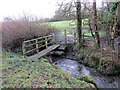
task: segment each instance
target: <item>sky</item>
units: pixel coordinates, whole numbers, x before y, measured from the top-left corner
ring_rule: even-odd
[[[57,4],[56,2],[60,0],[0,0],[0,12],[1,10],[0,17],[0,22],[3,18],[4,17],[9,17],[7,16],[14,17],[20,17],[23,13],[23,11],[27,14],[29,15],[36,16],[40,18],[49,18],[53,16],[55,11],[57,8]],[[97,0],[98,4],[101,0]]]
[[[57,0],[0,0],[0,12],[1,10],[0,16],[0,20],[4,17],[10,16],[13,17],[18,17],[22,15],[24,11],[26,14],[28,14],[39,17],[47,17],[45,18],[51,17],[53,16],[56,9],[57,8],[55,8],[57,4],[56,3]]]

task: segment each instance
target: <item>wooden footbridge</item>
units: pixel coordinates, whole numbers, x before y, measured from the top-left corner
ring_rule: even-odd
[[[50,35],[41,37],[34,39],[28,40],[23,42],[22,47],[23,55],[29,59],[36,59],[41,57],[45,55],[58,48],[59,47],[61,47],[61,44],[64,44],[62,43],[66,44],[72,42],[73,44],[76,43],[77,39],[76,41],[76,37],[74,33],[74,38],[67,37],[66,29],[64,33],[64,34],[57,33],[56,35],[54,34],[55,35]],[[60,42],[58,42],[59,39]],[[58,40],[56,40],[57,38]]]
[[[28,40],[23,42],[22,46],[23,54],[26,58],[26,55],[28,59],[32,59],[39,58],[45,55],[51,51],[55,49],[61,45],[57,44],[54,44],[54,40],[53,42],[54,38],[54,36],[53,35],[49,35],[47,36],[46,36],[34,39]]]

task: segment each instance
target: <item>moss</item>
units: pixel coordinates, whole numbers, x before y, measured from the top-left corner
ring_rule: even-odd
[[[83,60],[85,56],[82,54],[78,54],[74,55],[76,56],[78,60]]]
[[[95,81],[92,77],[86,76],[82,76],[77,78],[79,79],[77,80],[81,80],[84,81],[88,83],[93,83],[91,84],[95,85],[96,88],[98,88],[98,87]]]
[[[106,59],[108,58],[103,57],[99,59],[101,60],[100,61],[99,65],[102,65],[110,60]]]
[[[101,58],[100,59],[99,66],[97,68],[98,71],[106,73],[107,64],[109,61],[107,58],[103,57]]]
[[[99,64],[99,58],[95,56],[91,56],[87,57],[84,61],[84,63],[88,66],[96,68]]]
[[[118,71],[120,67],[118,66],[117,65],[116,61],[114,61],[104,57],[102,57],[101,59],[100,57],[100,62],[98,68],[97,66],[97,70],[101,72],[103,74],[109,75],[113,75],[117,73],[118,73]]]

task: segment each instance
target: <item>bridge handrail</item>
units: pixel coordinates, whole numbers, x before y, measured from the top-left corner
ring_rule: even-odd
[[[36,51],[38,53],[39,52],[39,48],[46,47],[47,49],[48,45],[53,44],[53,40],[54,36],[52,35],[47,35],[49,36],[45,36],[34,39],[29,40],[25,41],[23,41],[22,47],[23,55],[26,56],[28,55],[25,55],[31,52]],[[32,49],[28,50],[26,49],[29,47],[34,45],[36,45],[36,47]],[[44,44],[40,45],[39,44],[41,43],[44,42]],[[37,41],[40,40],[41,39],[41,41]],[[50,42],[47,41],[51,40],[50,41]],[[36,42],[31,42],[34,41]],[[45,40],[42,40],[43,39]]]
[[[34,39],[28,40],[23,42],[26,43],[31,41],[35,41],[36,39],[40,40],[38,39],[42,39],[46,37],[50,37],[54,35],[47,35],[49,36],[45,36]]]

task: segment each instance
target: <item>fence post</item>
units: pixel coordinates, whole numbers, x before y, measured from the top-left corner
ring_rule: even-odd
[[[76,41],[77,38],[75,28],[74,31],[74,41],[76,44],[77,39]]]
[[[38,43],[38,39],[36,39],[36,49],[37,53],[39,53],[39,49],[38,46],[39,48]]]
[[[53,34],[52,37],[52,44],[55,44],[55,39],[54,41],[55,38]]]
[[[65,40],[65,44],[67,44],[67,37],[66,28],[64,31]]]
[[[22,47],[22,51],[25,58],[26,54],[26,52],[25,54],[26,50],[25,47],[25,43],[23,41]]]
[[[47,37],[45,37],[45,45],[47,49],[47,43],[48,45],[47,38]]]

